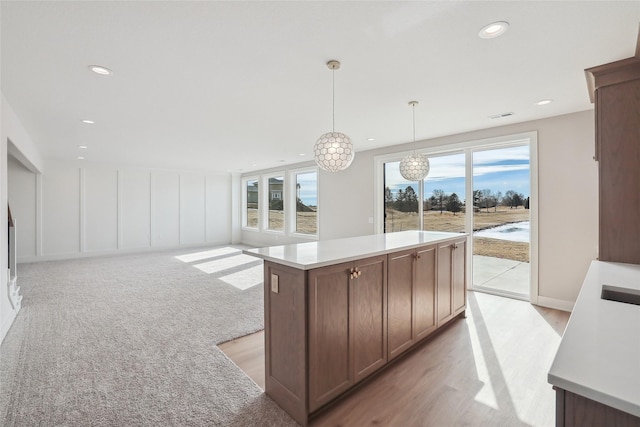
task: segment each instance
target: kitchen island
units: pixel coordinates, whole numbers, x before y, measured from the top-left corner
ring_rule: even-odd
[[[264,259],[265,347],[265,373],[266,393],[297,421],[305,426],[311,416],[355,386],[456,318],[464,316],[466,305],[467,255],[467,235],[458,233],[406,231],[402,232],[252,249],[242,252]]]
[[[556,426],[640,426],[640,305],[602,299],[602,285],[610,285],[636,292],[640,291],[640,265],[594,261],[590,266],[553,363],[548,374],[548,380],[556,391]]]

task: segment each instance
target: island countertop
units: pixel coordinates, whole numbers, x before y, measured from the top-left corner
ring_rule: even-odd
[[[381,255],[406,249],[410,249],[452,239],[466,237],[468,234],[460,233],[421,231],[403,231],[397,232],[339,239],[310,242],[243,250],[243,253],[295,268],[305,270],[361,259],[364,257]]]
[[[640,416],[640,306],[631,304],[600,299],[603,284],[638,290],[640,290],[640,265],[593,261],[587,274],[553,363],[548,374],[548,381],[555,386],[636,416]]]

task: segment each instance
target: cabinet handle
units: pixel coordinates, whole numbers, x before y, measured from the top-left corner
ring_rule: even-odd
[[[421,257],[421,255],[417,253],[414,254],[414,259],[420,259]]]
[[[356,269],[357,276],[356,276],[357,278],[361,276],[362,272],[361,271]]]

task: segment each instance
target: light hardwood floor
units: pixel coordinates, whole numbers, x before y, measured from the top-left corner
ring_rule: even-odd
[[[537,307],[525,302],[480,293],[468,292],[467,318],[456,321],[443,332],[400,359],[378,375],[319,415],[311,422],[311,426],[363,426],[367,425],[390,426],[554,426],[555,394],[547,380],[547,373],[569,317],[569,313]],[[221,349],[260,386],[264,389],[264,336],[261,332],[220,345]]]

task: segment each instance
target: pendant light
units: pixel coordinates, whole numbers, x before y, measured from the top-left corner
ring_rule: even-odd
[[[412,154],[407,155],[400,163],[400,172],[403,177],[404,178],[409,181],[419,181],[424,179],[428,175],[430,168],[429,159],[424,155],[414,151]],[[409,105],[413,107],[413,141],[415,144],[415,106],[419,103],[416,101],[410,101]]]
[[[335,70],[340,69],[340,62],[336,60],[332,60],[327,63],[327,67],[332,70],[333,88],[332,96],[333,100],[332,111],[333,109],[333,130],[320,136],[314,146],[314,154],[317,165],[322,169],[329,172],[334,172],[343,170],[349,167],[353,160],[354,156],[353,145],[350,138],[346,134],[335,131]]]

